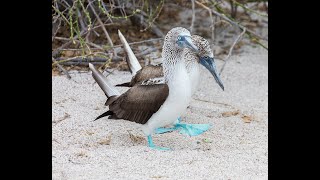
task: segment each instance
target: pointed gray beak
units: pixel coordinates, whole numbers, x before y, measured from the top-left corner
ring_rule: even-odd
[[[184,36],[184,43],[186,47],[196,52],[197,54],[199,52],[198,47],[194,45],[192,41],[191,36]]]
[[[204,58],[206,57],[200,57],[200,63],[207,68],[214,77],[219,86],[224,90],[224,86],[218,73],[216,67],[215,63],[213,58],[208,57]]]

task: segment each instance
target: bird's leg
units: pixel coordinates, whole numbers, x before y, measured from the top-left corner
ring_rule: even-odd
[[[178,117],[176,125],[177,124],[181,122],[181,117]]]
[[[149,135],[148,137],[147,135],[148,141],[148,145],[151,149],[164,150],[170,150],[170,148],[155,146],[153,143],[153,141],[151,135]]]
[[[169,128],[157,128],[155,131],[156,134],[161,134],[174,131],[178,129],[178,127],[176,127],[176,124],[179,124],[181,120],[181,117],[179,117],[176,121],[175,125],[173,126],[175,127]]]

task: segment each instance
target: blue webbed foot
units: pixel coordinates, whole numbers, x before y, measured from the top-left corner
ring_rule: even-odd
[[[182,134],[192,136],[196,136],[201,134],[207,131],[211,126],[210,124],[191,124],[181,123],[181,117],[178,118],[178,123],[175,124],[174,128],[177,129],[182,129],[179,131],[181,135]]]
[[[155,131],[156,134],[161,134],[174,131],[178,129],[177,127],[174,127],[170,128],[157,128]]]
[[[182,130],[180,130],[180,134],[182,134],[192,136],[196,136],[201,134],[207,131],[211,126],[210,124],[188,124],[180,123],[175,125],[176,126]]]
[[[151,135],[149,135],[148,138],[148,145],[151,149],[162,150],[172,150],[169,148],[156,146],[154,145],[152,139]]]
[[[210,124],[193,124],[179,123],[181,122],[181,118],[180,116],[177,120],[177,123],[173,126],[175,127],[169,128],[157,128],[155,131],[156,134],[161,134],[174,131],[180,129],[180,134],[182,134],[192,136],[196,136],[201,134],[207,131],[211,126]]]

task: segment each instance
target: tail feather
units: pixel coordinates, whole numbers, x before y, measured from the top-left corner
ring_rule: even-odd
[[[118,30],[118,34],[121,41],[124,47],[124,49],[126,53],[128,58],[126,58],[129,68],[133,76],[135,75],[137,71],[138,71],[142,68],[139,62],[133,52],[126,40],[125,38],[120,31],[121,30]]]
[[[127,83],[118,84],[114,86],[127,87],[131,87],[130,82],[126,82]]]
[[[113,112],[112,111],[108,111],[98,116],[94,121],[95,121],[101,118],[106,116],[113,115]]]
[[[108,98],[112,96],[119,96],[120,94],[118,90],[113,87],[113,86],[109,84],[105,76],[99,71],[90,63],[89,64],[89,68],[91,69],[92,73],[92,75],[95,80],[98,84],[99,86],[104,92]]]

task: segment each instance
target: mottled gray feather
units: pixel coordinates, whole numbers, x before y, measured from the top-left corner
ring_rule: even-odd
[[[137,72],[135,76],[134,75],[130,82],[131,83],[125,83],[116,85],[116,86],[120,86],[131,87],[137,84],[141,84],[144,81],[155,78],[162,77],[164,76],[163,71],[163,67],[161,66],[151,65],[147,65],[149,66],[144,66],[143,68],[138,71]]]

